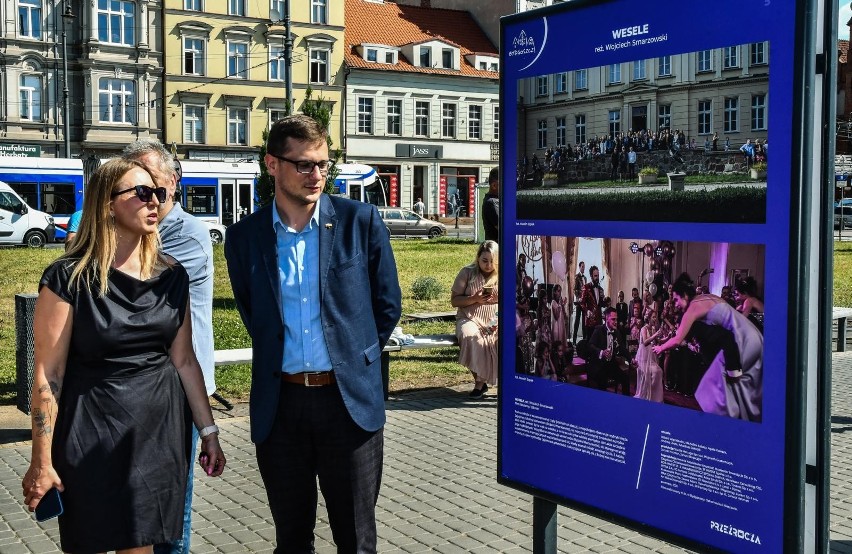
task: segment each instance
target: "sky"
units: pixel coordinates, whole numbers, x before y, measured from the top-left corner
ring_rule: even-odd
[[[839,10],[838,38],[843,39],[849,39],[849,28],[846,23],[852,18],[852,9],[848,0],[838,0],[840,9]]]

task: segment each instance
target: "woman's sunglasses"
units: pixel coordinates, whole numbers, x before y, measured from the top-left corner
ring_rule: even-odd
[[[153,188],[145,185],[138,185],[133,187],[112,193],[111,198],[115,197],[122,194],[133,191],[139,200],[146,203],[150,202],[155,195],[159,203],[164,203],[166,200],[168,192],[166,188],[162,187]]]

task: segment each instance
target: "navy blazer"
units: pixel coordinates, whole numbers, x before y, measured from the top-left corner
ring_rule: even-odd
[[[330,358],[344,403],[355,424],[368,431],[376,431],[384,425],[385,417],[381,367],[381,352],[401,315],[401,294],[396,266],[387,230],[375,206],[343,198],[323,194],[319,206],[320,290],[321,320]],[[268,437],[274,423],[279,402],[280,378],[285,344],[278,275],[277,246],[270,204],[228,228],[225,252],[232,288],[239,313],[253,343],[250,407],[251,436],[253,443],[261,443]]]

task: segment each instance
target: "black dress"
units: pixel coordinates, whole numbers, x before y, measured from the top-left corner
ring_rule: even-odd
[[[145,282],[113,269],[109,276],[109,292],[102,298],[96,288],[72,290],[69,286],[72,263],[61,259],[46,269],[40,283],[71,304],[73,311],[73,328],[52,446],[52,463],[65,487],[63,494],[64,514],[58,518],[62,551],[76,553],[100,552],[136,547],[174,540],[181,537],[191,431],[191,417],[184,391],[168,351],[185,316],[188,294],[188,276],[183,267],[177,264]]]

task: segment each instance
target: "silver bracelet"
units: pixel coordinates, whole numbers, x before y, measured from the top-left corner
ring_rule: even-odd
[[[202,439],[214,433],[219,434],[219,428],[215,424],[213,425],[207,426],[199,430],[199,435]]]

